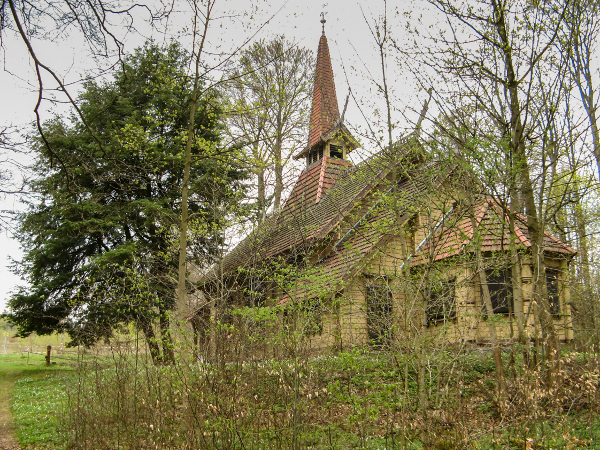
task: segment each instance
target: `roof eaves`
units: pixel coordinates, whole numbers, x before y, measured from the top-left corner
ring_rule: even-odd
[[[577,254],[577,250],[574,249],[553,235],[546,231],[544,231],[544,236],[557,244],[561,247],[567,252],[573,255]],[[519,219],[524,226],[527,226],[527,218],[523,215],[519,213],[514,214],[518,220]]]
[[[577,250],[576,250],[560,240],[551,234],[545,231],[545,235],[551,240],[563,247],[565,250],[573,255],[577,254]]]

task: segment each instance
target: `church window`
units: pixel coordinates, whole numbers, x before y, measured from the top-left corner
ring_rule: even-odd
[[[343,152],[342,147],[336,145],[330,144],[330,154],[331,158],[342,159],[343,159]]]
[[[510,269],[506,269],[497,271],[491,270],[486,270],[486,279],[489,292],[494,313],[501,314],[510,314],[513,310],[513,294],[511,273]],[[486,311],[483,294],[483,290],[481,291],[482,299],[482,303],[484,312]]]
[[[313,149],[309,154],[308,159],[308,163],[309,165],[323,158],[323,146]]]
[[[553,315],[560,315],[559,289],[559,281],[558,279],[559,271],[551,269],[546,269],[546,281],[548,297],[550,308],[550,313]]]
[[[367,284],[366,289],[367,323],[368,335],[370,345],[377,347],[385,345],[392,338],[392,293],[387,285],[373,284]]]
[[[426,310],[427,322],[428,326],[430,324],[456,319],[455,296],[455,279],[451,279],[438,284],[433,288],[431,290],[427,304]]]
[[[323,314],[321,301],[318,299],[309,299],[303,307],[303,311],[305,315],[305,321],[304,319],[305,327],[305,334],[308,336],[322,335],[323,329],[323,319],[322,314]]]

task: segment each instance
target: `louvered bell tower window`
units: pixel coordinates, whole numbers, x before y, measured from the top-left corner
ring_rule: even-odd
[[[321,160],[323,157],[323,146],[319,146],[321,147],[316,148],[310,152],[307,158],[308,165],[310,165],[315,162]]]
[[[343,150],[341,146],[330,144],[330,154],[331,158],[342,159],[343,159]]]

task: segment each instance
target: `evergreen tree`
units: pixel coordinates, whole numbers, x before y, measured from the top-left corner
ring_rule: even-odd
[[[149,43],[125,59],[110,82],[88,81],[80,98],[80,109],[93,135],[76,114],[68,122],[58,117],[43,126],[50,149],[39,140],[34,180],[29,187],[41,197],[22,215],[19,236],[26,254],[18,268],[29,284],[10,300],[10,320],[18,326],[19,336],[67,331],[76,344],[91,344],[102,338],[109,338],[116,325],[134,322],[147,338],[154,360],[171,359],[168,312],[174,308],[177,279],[177,234],[181,194],[191,81],[185,72],[187,55],[176,43],[164,49]],[[208,262],[218,249],[229,210],[243,192],[245,173],[236,166],[233,152],[219,148],[221,130],[219,98],[214,91],[206,88],[197,106],[189,198],[190,220],[198,230],[189,249]],[[155,335],[156,323],[160,330],[163,349]]]

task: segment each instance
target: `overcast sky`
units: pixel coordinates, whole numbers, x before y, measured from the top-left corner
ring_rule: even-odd
[[[370,121],[375,115],[379,97],[372,79],[381,80],[379,58],[367,21],[372,25],[383,12],[383,1],[355,2],[342,0],[316,1],[297,0],[283,1],[259,1],[254,3],[254,8],[248,10],[249,0],[221,1],[219,12],[214,16],[219,17],[208,32],[208,51],[215,61],[222,57],[218,54],[229,52],[254,34],[268,18],[275,14],[254,39],[282,34],[299,45],[316,51],[321,32],[320,12],[327,12],[325,30],[329,43],[340,109],[350,86],[358,101],[350,100],[346,116],[346,121],[364,130],[366,126],[365,117]],[[0,54],[2,65],[0,73],[0,127],[12,126],[22,130],[31,128],[35,117],[33,111],[37,97],[35,74],[24,44],[10,31],[3,34],[3,48]],[[97,73],[98,65],[89,55],[80,36],[72,34],[51,42],[38,39],[31,40],[41,60],[51,66],[70,86],[72,95],[76,95],[80,86],[77,82],[87,75]],[[166,43],[171,39],[178,39],[185,45],[190,44],[182,29],[191,24],[191,15],[186,11],[187,3],[182,3],[182,9],[175,11],[167,23],[161,23],[152,28],[144,21],[147,17],[142,9],[134,12],[136,32],[125,33],[124,29],[115,29],[125,44],[125,51],[130,52],[150,37],[159,43]],[[391,54],[389,75],[394,94],[398,120],[402,126],[411,126],[402,116],[405,111],[411,116],[411,108],[419,109],[424,94],[415,89],[414,83]],[[12,238],[10,230],[3,230],[0,236],[0,310],[2,310],[10,293],[21,281],[8,270],[9,258],[20,259],[19,244]],[[402,39],[406,16],[395,8],[417,8],[413,13],[427,17],[428,12],[422,4],[388,2],[388,16],[396,38]],[[45,101],[42,106],[42,118],[49,118],[53,114],[66,114],[68,104]],[[18,196],[6,196],[0,209],[11,210],[22,208]],[[18,181],[22,175],[4,160],[2,169],[13,170],[14,180]],[[29,163],[28,157],[18,155],[18,163]],[[103,67],[109,66],[109,60],[99,61]],[[373,151],[369,143],[363,142],[368,151]],[[64,102],[64,98],[57,94],[54,99]],[[47,87],[56,87],[48,79]]]

